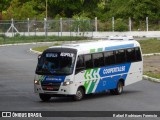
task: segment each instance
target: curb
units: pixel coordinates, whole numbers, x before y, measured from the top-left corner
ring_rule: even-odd
[[[62,42],[63,43],[64,41],[52,41],[52,42],[31,42],[31,43],[15,43],[15,44],[1,44],[0,47],[5,47],[5,46],[16,46],[16,45],[29,45],[29,44],[51,44],[56,42]],[[78,41],[67,41],[68,42],[74,43]],[[82,40],[82,41],[92,41],[92,40]],[[81,40],[80,40],[81,41]],[[79,42],[79,41],[78,42]]]
[[[151,81],[160,83],[160,79],[155,78],[147,76],[148,75],[143,75],[143,79]]]
[[[143,79],[151,81],[160,83],[160,79],[155,78],[147,76],[148,75],[143,75]],[[160,55],[160,53],[152,53],[148,54],[144,54],[141,56],[147,56]]]
[[[38,51],[31,49],[33,48],[30,48],[30,52],[37,54],[41,54],[43,53]]]
[[[160,55],[160,53],[151,53],[149,54],[144,54],[141,56],[151,56],[156,55]]]
[[[6,44],[0,45],[0,47],[11,46],[26,45],[33,44],[46,44],[55,43],[53,42],[34,42],[30,43],[22,43],[10,44]]]

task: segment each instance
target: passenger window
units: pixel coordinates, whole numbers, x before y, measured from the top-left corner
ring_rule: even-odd
[[[134,48],[131,48],[126,50],[126,54],[127,62],[132,62],[136,61],[135,51]]]
[[[104,53],[105,65],[110,65],[115,64],[115,59],[114,52],[112,51],[108,51],[110,52],[106,52]]]
[[[84,57],[82,56],[78,56],[78,58],[76,68],[82,68],[83,67],[84,69]]]
[[[92,55],[93,57],[94,67],[99,67],[104,66],[104,60],[103,53],[96,53]]]
[[[86,68],[87,69],[93,68],[93,63],[92,58],[90,53],[89,55],[85,55],[84,58],[84,60]]]
[[[141,61],[142,59],[141,55],[140,48],[135,48],[136,57],[136,61]]]
[[[80,71],[84,70],[85,66],[84,68],[84,58],[81,54],[81,56],[78,56],[76,67],[76,73],[80,72]]]
[[[116,63],[125,63],[126,61],[125,54],[125,50],[117,50],[116,53]]]

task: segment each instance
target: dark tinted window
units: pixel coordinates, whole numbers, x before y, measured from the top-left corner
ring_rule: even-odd
[[[125,50],[117,50],[116,53],[116,63],[122,63],[126,62],[125,54]]]
[[[114,52],[112,51],[108,51],[110,52],[106,52],[104,53],[105,65],[110,65],[115,64],[115,59]]]
[[[81,54],[81,56],[78,56],[76,67],[76,73],[75,71],[76,74],[79,73],[79,72],[84,70],[85,69],[84,62],[84,58]]]
[[[134,48],[131,48],[126,50],[126,54],[127,62],[132,62],[136,61],[135,50]]]
[[[74,53],[60,52],[45,52],[47,53],[43,53],[43,55],[39,58],[37,67],[36,72],[37,74],[42,75],[68,75],[72,73],[73,71],[75,58],[75,54]]]
[[[104,66],[104,62],[103,53],[97,53],[92,55],[93,57],[94,67],[99,67]]]
[[[91,55],[86,55],[84,56],[84,60],[86,68],[86,69],[93,68],[93,63]]]
[[[136,61],[141,61],[142,59],[141,55],[140,48],[135,48],[136,57]]]
[[[78,58],[76,68],[84,68],[84,57],[82,56],[78,56]]]

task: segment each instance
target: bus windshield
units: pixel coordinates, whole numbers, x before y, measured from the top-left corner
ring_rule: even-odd
[[[74,66],[75,58],[76,55],[74,53],[58,52],[50,52],[46,53],[42,54],[43,55],[39,58],[37,67],[36,72],[36,74],[45,75],[67,75],[72,74]]]

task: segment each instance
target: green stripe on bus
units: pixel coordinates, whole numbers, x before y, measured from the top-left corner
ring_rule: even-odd
[[[91,81],[85,81],[84,86],[87,91],[88,86],[90,82]]]
[[[96,69],[93,69],[92,74],[92,78],[95,78],[95,75],[97,79],[98,77],[99,76],[93,74],[98,72],[98,68],[94,68]]]
[[[98,52],[102,52],[103,50],[103,48],[98,48]]]
[[[40,82],[44,81],[45,77],[46,76],[40,75],[39,74],[38,79]]]
[[[90,92],[91,94],[97,81],[96,79],[95,83],[93,80],[88,91],[88,95]]]
[[[91,79],[91,77],[90,72],[91,74],[91,69],[88,70],[87,69],[84,75],[84,78],[87,79]]]
[[[90,49],[90,53],[94,53],[96,50],[97,49]]]

